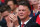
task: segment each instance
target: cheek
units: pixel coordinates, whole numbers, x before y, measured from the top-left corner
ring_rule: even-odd
[[[22,13],[25,15],[29,14],[28,13],[27,11]]]
[[[32,1],[33,4],[37,4],[37,1]]]
[[[14,6],[11,5],[10,7],[12,8]]]
[[[2,14],[2,16],[5,16],[7,14]]]
[[[38,7],[40,7],[40,4],[38,4]]]
[[[18,12],[18,17],[20,14],[20,12]]]
[[[38,9],[40,9],[40,4],[38,4]]]

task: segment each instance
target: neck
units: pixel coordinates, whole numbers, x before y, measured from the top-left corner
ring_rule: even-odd
[[[23,23],[28,20],[30,19],[29,15],[27,18],[21,20],[22,22]]]
[[[33,9],[38,9],[38,5],[36,4],[32,6],[35,8]]]

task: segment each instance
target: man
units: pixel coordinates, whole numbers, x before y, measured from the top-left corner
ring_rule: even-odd
[[[2,20],[0,22],[1,27],[7,27],[7,24],[5,16],[6,17],[9,15],[10,11],[10,7],[8,6],[3,6],[1,9],[2,16]]]
[[[33,9],[32,9],[31,15],[30,15],[31,17],[36,16],[38,12],[38,0],[30,0],[31,4],[33,5]],[[31,15],[32,15],[32,16]]]
[[[18,22],[17,23],[14,23],[16,27],[23,27],[24,26],[24,27],[39,27],[39,25],[36,23],[36,18],[35,17],[31,18],[29,16],[31,12],[30,11],[31,8],[30,7],[29,3],[27,1],[22,1],[19,3],[19,7],[18,7],[18,15],[16,16],[12,14],[11,15],[9,15],[10,17],[8,17],[10,19],[8,23],[8,20],[7,21],[9,26],[10,25],[10,26],[7,27],[13,27],[13,22],[11,26],[9,22],[10,22],[11,19],[11,22],[19,21],[17,20],[17,16],[18,16],[18,18],[20,18],[20,20],[21,22],[20,22],[20,26]],[[14,20],[16,20],[14,21]],[[7,17],[6,18],[7,18]],[[15,19],[14,18],[15,18]]]
[[[2,15],[2,19],[0,23],[1,27],[13,27],[19,25],[17,16],[15,16],[15,15],[10,13],[11,10],[9,6],[7,5],[6,5],[2,7],[1,11]]]
[[[17,13],[15,12],[16,10],[16,6],[17,4],[16,0],[8,0],[7,3],[7,5],[9,5],[11,9],[11,13],[15,13],[13,14]]]
[[[18,15],[21,21],[21,27],[39,27],[38,24],[37,24],[35,19],[37,19],[35,17],[31,18],[29,16],[31,12],[30,11],[31,7],[30,9],[30,4],[26,1],[21,1],[19,4],[18,11]],[[18,25],[18,27],[19,27],[19,26]]]

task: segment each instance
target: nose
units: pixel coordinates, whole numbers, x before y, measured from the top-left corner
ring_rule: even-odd
[[[23,14],[23,11],[20,11],[20,14]]]

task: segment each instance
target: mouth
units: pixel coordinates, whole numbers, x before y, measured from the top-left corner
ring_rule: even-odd
[[[24,15],[19,15],[22,16]]]

